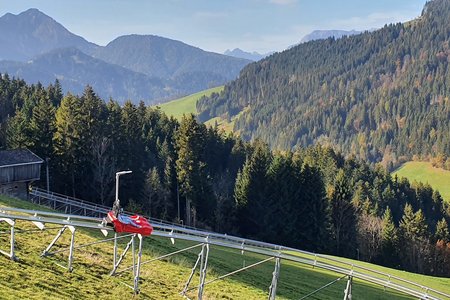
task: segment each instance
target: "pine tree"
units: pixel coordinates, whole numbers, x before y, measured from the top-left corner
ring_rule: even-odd
[[[83,133],[82,135],[84,125],[81,120],[81,102],[79,98],[70,94],[63,98],[61,105],[57,110],[55,123],[56,129],[53,140],[57,163],[59,166],[58,171],[60,175],[67,179],[67,180],[61,182],[61,190],[74,196],[76,196],[77,187],[76,183],[80,178],[80,174],[83,167],[84,157],[82,141]]]
[[[450,242],[450,234],[448,225],[446,220],[444,219],[446,218],[442,218],[437,224],[436,226],[435,239],[444,241],[446,243]]]
[[[8,148],[15,149],[27,148],[33,145],[30,136],[29,121],[25,113],[21,110],[19,110],[14,117],[8,120],[6,135],[7,141],[6,141]]]
[[[398,236],[398,231],[394,223],[391,211],[389,207],[387,207],[383,215],[382,222],[382,260],[385,265],[393,267],[398,267],[398,247],[399,243]]]
[[[355,210],[351,203],[351,197],[352,195],[344,171],[340,170],[337,175],[333,188],[329,196],[329,210],[333,236],[336,250],[336,254],[340,255],[345,254],[354,256],[356,249],[353,249],[355,237],[355,226],[356,222],[355,217]]]
[[[401,241],[400,242],[410,251],[401,251],[401,258],[403,263],[403,267],[414,272],[424,272],[425,268],[425,262],[429,254],[427,230],[427,225],[421,209],[414,213],[411,205],[407,204],[404,210],[404,214],[399,225]]]
[[[129,101],[127,101],[121,109],[121,119],[120,136],[122,140],[120,143],[121,148],[119,153],[121,162],[120,167],[124,169],[132,170],[132,175],[127,177],[125,180],[121,190],[122,198],[126,201],[131,198],[137,201],[141,196],[145,180],[145,173],[150,166],[146,164],[145,149],[142,134],[142,124],[136,106]]]
[[[240,174],[236,180],[235,190],[234,195],[237,208],[237,217],[240,221],[240,230],[242,234],[255,237],[262,233],[264,215],[268,214],[267,207],[267,189],[268,185],[267,176],[267,172],[272,158],[267,145],[257,140],[254,144],[253,153],[246,161]]]
[[[45,95],[39,99],[37,105],[33,108],[32,115],[30,121],[30,131],[32,138],[32,143],[31,147],[35,154],[36,154],[42,158],[51,158],[53,155],[53,136],[55,132],[55,112],[56,110],[48,96]]]
[[[176,144],[178,152],[178,158],[176,162],[177,173],[180,190],[186,201],[186,224],[189,225],[196,222],[196,218],[197,210],[208,211],[208,205],[207,201],[211,200],[208,194],[209,188],[206,178],[205,161],[204,157],[205,145],[206,129],[205,125],[197,123],[193,114],[187,116],[183,116],[181,123],[176,136]]]

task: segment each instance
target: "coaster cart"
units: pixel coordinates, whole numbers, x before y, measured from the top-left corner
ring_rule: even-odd
[[[131,171],[124,171],[116,173],[116,197],[113,206],[112,210],[108,212],[105,219],[108,224],[113,226],[115,232],[120,233],[132,233],[139,234],[143,236],[148,236],[152,234],[153,228],[148,220],[141,216],[136,214],[131,216],[123,214],[122,211],[123,211],[120,207],[120,201],[118,195],[119,179],[120,175],[131,173]]]
[[[113,210],[108,212],[107,217],[107,222],[111,224],[114,228],[114,231],[118,233],[133,233],[140,234],[143,236],[148,236],[152,234],[153,228],[147,219],[139,215],[135,215],[129,216],[119,213],[117,213]]]

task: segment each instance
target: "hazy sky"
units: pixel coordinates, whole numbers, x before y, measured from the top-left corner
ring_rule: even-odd
[[[74,33],[82,36],[94,43],[105,45],[118,36],[132,33],[143,34],[152,34],[179,40],[206,50],[220,52],[237,47],[247,51],[265,52],[282,50],[296,43],[305,35],[316,29],[327,29],[362,30],[382,27],[386,23],[404,22],[419,16],[426,0],[127,0],[0,0],[0,16],[8,12],[16,14],[30,8],[37,8],[53,18]]]

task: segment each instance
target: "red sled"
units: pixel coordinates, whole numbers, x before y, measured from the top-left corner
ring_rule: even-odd
[[[153,228],[149,222],[143,217],[138,215],[128,216],[120,214],[119,213],[117,218],[114,211],[109,211],[107,215],[108,221],[113,224],[115,232],[122,233],[120,232],[129,233],[133,233],[140,234],[143,236],[148,236],[152,234]]]

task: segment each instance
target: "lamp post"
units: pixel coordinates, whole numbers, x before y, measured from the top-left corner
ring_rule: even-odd
[[[116,172],[116,188],[115,201],[114,206],[116,206],[118,210],[119,208],[119,177],[122,175],[132,173],[132,171],[119,171],[121,172]]]
[[[50,188],[49,181],[49,162],[50,158],[46,157],[46,179],[47,193],[51,193],[50,192],[49,186]]]

